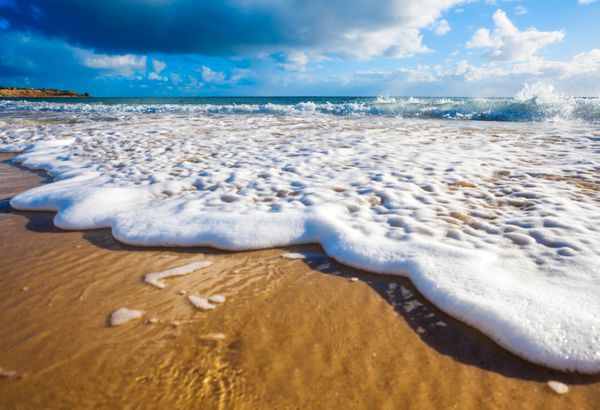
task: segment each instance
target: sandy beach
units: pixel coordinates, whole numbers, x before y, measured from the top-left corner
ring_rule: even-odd
[[[555,372],[529,363],[505,351],[477,331],[444,314],[425,300],[404,278],[368,274],[319,258],[296,260],[281,257],[285,252],[323,253],[317,246],[235,253],[204,249],[163,249],[130,247],[114,241],[108,230],[62,231],[52,226],[53,213],[13,212],[7,201],[17,193],[50,180],[44,174],[25,170],[11,163],[10,155],[2,154],[0,166],[0,245],[2,268],[0,276],[0,365],[6,377],[0,379],[0,408],[107,408],[111,407],[146,408],[332,408],[568,408],[593,409],[600,400],[600,377]],[[161,290],[142,282],[146,273],[177,267],[200,260],[211,260],[215,264],[191,274],[166,280],[167,287]],[[183,293],[207,296],[220,293],[228,300],[210,312],[196,309]],[[121,307],[143,311],[143,317],[115,328],[108,325],[109,314]],[[559,396],[546,384],[553,379],[569,385],[569,393]]]
[[[487,409],[600,409],[600,46],[597,41],[600,0],[580,0],[551,5],[541,1],[401,0],[364,1],[168,0],[0,0],[0,410],[7,409]]]

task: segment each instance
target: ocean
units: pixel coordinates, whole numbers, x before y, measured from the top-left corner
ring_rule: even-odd
[[[10,99],[0,99],[0,111],[4,113],[9,112],[41,112],[120,113],[156,113],[160,112],[210,114],[228,113],[249,114],[277,114],[282,115],[318,113],[345,116],[361,115],[376,116],[392,116],[410,118],[522,122],[537,121],[569,121],[600,122],[600,98],[570,97],[562,97],[551,93],[538,95],[525,92],[511,98],[458,98],[436,97],[421,98],[409,97],[257,97],[119,98],[38,99],[34,100]]]
[[[47,170],[55,182],[20,193],[11,199],[11,206],[20,210],[57,212],[54,224],[63,229],[77,230],[110,228],[117,241],[140,246],[206,246],[237,251],[313,243],[321,244],[327,256],[347,265],[376,273],[407,276],[425,297],[445,312],[481,330],[503,347],[526,359],[555,369],[600,373],[600,226],[600,99],[518,95],[513,98],[279,97],[267,98],[108,98],[65,100],[0,100],[0,151],[19,153],[14,160],[27,168]]]

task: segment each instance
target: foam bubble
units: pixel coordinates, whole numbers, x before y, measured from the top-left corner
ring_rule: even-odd
[[[118,326],[126,323],[132,320],[138,319],[142,317],[142,312],[135,310],[128,309],[123,307],[118,309],[111,314],[110,319],[110,326]]]
[[[325,255],[320,254],[316,253],[304,253],[290,252],[282,255],[283,258],[290,259],[324,259],[328,257]]]
[[[226,300],[225,296],[216,294],[218,295],[211,295],[208,299],[210,303],[216,304],[220,304],[225,302]]]
[[[201,310],[211,310],[216,308],[216,305],[210,303],[208,299],[194,295],[188,295],[188,300],[197,308]]]
[[[159,272],[149,273],[144,276],[144,281],[149,284],[161,289],[166,287],[166,283],[161,280],[163,279],[178,276],[183,276],[195,271],[209,266],[214,263],[211,261],[200,261],[192,263],[186,265]]]
[[[566,385],[560,382],[556,381],[550,381],[549,380],[548,385],[555,393],[561,395],[565,394],[569,392],[569,387]]]
[[[282,255],[283,258],[288,259],[305,259],[307,258],[306,255],[305,255],[301,253],[286,253]]]

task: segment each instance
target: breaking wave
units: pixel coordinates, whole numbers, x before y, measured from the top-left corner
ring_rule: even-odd
[[[227,114],[255,114],[300,115],[322,114],[342,116],[387,116],[413,118],[488,121],[525,122],[561,122],[570,121],[599,123],[600,119],[600,98],[570,97],[560,97],[550,98],[529,92],[521,92],[513,98],[424,98],[402,97],[364,97],[360,98],[326,97],[277,97],[263,98],[249,97],[227,98],[143,98],[131,99],[107,98],[72,100],[43,100],[39,101],[7,99],[0,100],[0,112],[58,112],[115,114],[138,113]]]

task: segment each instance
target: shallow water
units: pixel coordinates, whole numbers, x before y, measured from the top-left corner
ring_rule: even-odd
[[[322,250],[314,246],[232,253],[203,249],[144,248],[127,246],[114,241],[108,231],[67,232],[54,227],[49,213],[11,211],[6,198],[37,185],[44,177],[14,166],[0,153],[0,261],[0,347],[0,367],[17,375],[0,380],[0,407],[13,408],[181,407],[224,408],[296,408],[300,407],[397,408],[563,408],[594,409],[600,397],[599,377],[560,373],[533,365],[508,353],[476,331],[451,318],[429,304],[405,278],[368,274],[336,263],[323,257]],[[159,289],[143,281],[148,273],[184,266],[199,259],[214,262],[208,268],[166,280],[167,288]],[[212,311],[197,311],[180,291],[209,296],[217,292],[227,296],[225,303]],[[118,306],[141,310],[144,317],[115,328],[107,326],[108,317]],[[568,384],[570,393],[558,396],[546,383],[552,379]],[[309,255],[303,260],[290,260],[283,255]],[[157,323],[145,323],[155,317]]]
[[[150,246],[211,246],[235,251],[320,242],[328,255],[345,264],[374,272],[407,276],[428,299],[448,313],[480,329],[509,350],[532,361],[555,368],[594,373],[600,371],[599,275],[600,233],[594,222],[599,215],[600,129],[589,122],[488,122],[415,119],[386,115],[332,115],[319,110],[253,114],[212,110],[163,108],[165,112],[126,110],[123,105],[71,105],[10,102],[30,109],[7,108],[0,115],[0,139],[5,150],[26,151],[16,159],[28,167],[48,169],[58,182],[22,193],[11,200],[13,208],[58,211],[54,223],[65,230],[110,227],[115,237],[125,243]]]

